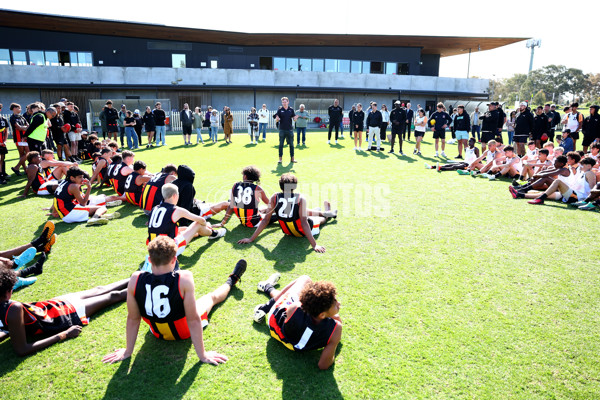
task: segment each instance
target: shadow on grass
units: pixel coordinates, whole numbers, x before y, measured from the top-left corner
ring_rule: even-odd
[[[290,172],[294,172],[294,163],[290,162],[290,163],[284,166],[283,163],[277,163],[277,165],[275,169],[271,170],[271,172],[279,176],[284,174],[285,173]]]
[[[152,398],[177,399],[183,398],[193,383],[201,367],[209,368],[209,366],[203,366],[200,361],[196,362],[184,375],[180,377],[186,362],[188,352],[192,344],[191,340],[173,341],[165,341],[157,339],[148,331],[144,339],[144,343],[136,354],[134,352],[134,360],[128,359],[121,363],[111,379],[104,395],[104,399],[129,399]]]

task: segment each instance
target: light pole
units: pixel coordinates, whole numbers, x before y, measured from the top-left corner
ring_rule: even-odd
[[[529,69],[528,74],[531,73],[533,64],[534,52],[535,47],[541,47],[541,39],[531,39],[527,40],[526,45],[527,48],[531,48],[531,55]]]

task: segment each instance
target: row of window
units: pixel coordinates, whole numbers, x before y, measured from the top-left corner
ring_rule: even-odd
[[[35,65],[58,66],[80,66],[91,67],[93,64],[91,52],[75,52],[53,51],[21,50],[16,50],[0,49],[0,65]]]
[[[405,63],[370,61],[327,59],[285,58],[273,57],[269,66],[271,57],[261,57],[260,63],[262,69],[268,69],[286,71],[306,71],[329,72],[336,72],[376,74],[409,75],[409,64]]]

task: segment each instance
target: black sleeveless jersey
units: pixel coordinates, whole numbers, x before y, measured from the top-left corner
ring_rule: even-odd
[[[124,168],[128,167],[128,165],[124,162],[123,162],[113,170],[113,173],[115,181],[115,188],[118,194],[121,196],[125,193],[125,183],[128,176],[123,175],[123,172],[122,174]]]
[[[141,204],[141,200],[144,188],[144,185],[137,185],[135,182],[137,178],[140,174],[134,171],[129,175],[125,181],[124,189],[127,200],[131,203],[135,205],[140,206]]]
[[[299,237],[305,236],[305,233],[302,227],[300,217],[299,206],[300,194],[296,193],[286,197],[283,193],[278,193],[276,199],[277,203],[274,212],[284,233],[287,235],[291,235]],[[308,219],[309,228],[312,229],[312,221]]]
[[[79,317],[73,305],[67,301],[59,299],[53,299],[48,301],[28,303],[22,303],[25,329],[27,335],[53,335],[64,331],[70,327],[76,325],[83,326],[88,321],[83,322]],[[8,330],[6,319],[8,311],[16,302],[12,300],[0,303],[0,329]]]
[[[43,170],[41,166],[41,165],[38,164],[38,171],[36,175],[36,176],[32,182],[31,187],[35,194],[46,181],[46,178]]]
[[[165,181],[169,174],[162,172],[157,174],[149,181],[147,183],[144,189],[142,197],[142,203],[141,207],[146,211],[150,211],[157,205],[161,203],[163,199],[161,191],[162,187],[165,183]]]
[[[255,192],[257,185],[250,182],[237,182],[232,189],[233,195],[233,211],[238,217],[243,225],[250,227],[255,227],[261,222],[261,217],[258,210]]]
[[[293,312],[293,314],[288,316],[287,310],[291,304],[287,303],[275,308],[274,312],[270,315],[268,323],[271,331],[272,336],[280,341],[291,350],[296,351],[306,351],[325,347],[329,342],[333,333],[337,326],[337,322],[331,318],[326,318],[316,324],[311,316],[298,307]]]
[[[148,225],[148,235],[147,244],[158,236],[163,235],[168,236],[175,239],[178,234],[178,222],[174,222],[172,218],[176,207],[175,205],[165,202],[161,202],[158,206],[153,209],[150,218]]]
[[[100,171],[98,175],[100,181],[104,181],[104,180],[107,175],[109,167],[108,161],[105,159],[100,157],[92,164],[92,168],[93,172],[95,172],[98,166],[100,161],[102,160],[106,161],[105,165],[104,166]]]
[[[68,190],[69,186],[75,183],[62,179],[59,183],[57,188],[54,193],[54,205],[57,211],[61,218],[70,213],[77,203],[75,196],[69,193]]]
[[[188,339],[190,335],[184,308],[183,298],[180,292],[179,285],[180,276],[178,270],[173,272],[161,275],[154,275],[149,272],[144,272],[139,275],[135,287],[134,296],[143,320],[150,326],[152,332],[157,338],[167,340],[173,340]]]

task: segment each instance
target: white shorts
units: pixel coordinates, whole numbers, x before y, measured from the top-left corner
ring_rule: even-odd
[[[41,185],[36,194],[39,195],[43,196],[44,195],[49,195],[50,193],[47,188],[48,182],[45,182],[45,183]]]
[[[176,257],[182,254],[186,248],[187,244],[187,243],[185,239],[181,233],[180,235],[176,236],[176,237],[174,240],[177,245]]]
[[[211,205],[207,203],[199,203],[198,205],[200,209],[200,216],[206,219],[207,219],[211,218],[214,214],[212,210],[211,209]]]
[[[81,133],[75,132],[76,131],[72,131],[68,133],[69,140],[72,142],[81,140],[81,137],[82,139]]]
[[[17,144],[16,142],[17,146],[28,146],[28,143],[26,142],[17,142]]]
[[[89,196],[88,206],[75,205],[77,206],[61,219],[68,223],[87,222],[89,219],[89,215],[90,211],[89,206],[105,206],[106,202],[106,195],[100,195],[96,196]]]
[[[565,193],[562,193],[562,201],[566,203],[569,199],[573,193],[573,189],[569,188]]]

